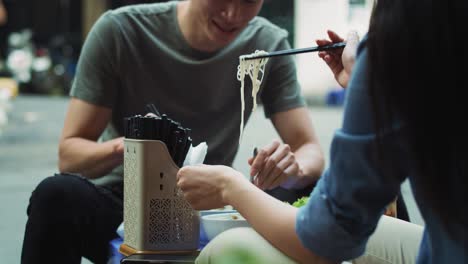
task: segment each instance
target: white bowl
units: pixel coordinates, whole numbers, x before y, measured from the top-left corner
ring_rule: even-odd
[[[224,213],[205,215],[201,217],[201,222],[205,233],[208,240],[211,240],[219,234],[229,229],[239,227],[250,227],[249,223],[237,212],[230,213]]]
[[[227,208],[218,209],[204,210],[200,211],[200,216],[201,218],[206,215],[220,214],[227,213],[237,213],[237,211],[231,208],[227,207]],[[203,247],[209,242],[209,238],[208,240],[205,230],[204,232],[203,222],[201,221],[200,221],[200,246]]]
[[[237,211],[233,209],[212,209],[210,210],[201,210],[200,213],[200,217],[202,217],[206,215],[218,214],[229,213],[237,213]]]

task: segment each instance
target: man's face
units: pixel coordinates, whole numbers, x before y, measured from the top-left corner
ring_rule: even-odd
[[[244,29],[251,19],[257,15],[263,3],[263,0],[191,0],[193,3],[194,9],[200,29],[212,44],[216,46],[222,47],[228,44]]]

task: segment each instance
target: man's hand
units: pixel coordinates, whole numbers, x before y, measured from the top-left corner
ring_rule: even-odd
[[[254,181],[254,184],[263,190],[269,190],[277,187],[284,182],[291,176],[298,176],[302,173],[294,154],[289,145],[280,143],[280,142],[276,140],[258,151],[257,156],[249,159],[248,162],[251,166],[250,176],[253,176],[257,175]]]
[[[355,61],[357,50],[359,43],[359,37],[356,31],[352,31],[348,33],[345,49],[323,51],[319,52],[319,56],[325,61],[332,71],[337,81],[343,88],[347,87]],[[316,41],[319,46],[332,44],[333,43],[342,42],[345,40],[334,32],[328,29],[327,33],[329,37],[329,40],[325,39],[321,39]]]

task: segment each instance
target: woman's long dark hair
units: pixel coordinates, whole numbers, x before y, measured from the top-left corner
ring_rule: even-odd
[[[463,124],[468,118],[468,99],[462,95],[468,87],[468,49],[463,39],[468,35],[468,0],[378,0],[373,11],[367,40],[370,94],[375,112],[375,123],[379,139],[389,127],[383,126],[397,120],[404,125],[404,135],[410,151],[410,161],[414,169],[414,178],[417,183],[417,191],[440,219],[447,229],[451,223],[467,224],[466,204],[457,209],[451,202],[465,200],[468,190],[467,178],[468,154],[468,124]],[[381,160],[389,160],[381,141],[377,140]],[[464,193],[452,191],[454,186],[458,186]],[[447,230],[453,235],[456,230]]]

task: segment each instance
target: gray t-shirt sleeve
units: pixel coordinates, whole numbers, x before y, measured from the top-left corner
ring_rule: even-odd
[[[70,96],[75,97],[96,105],[112,108],[116,100],[119,83],[119,53],[119,38],[117,26],[117,22],[110,11],[102,15],[94,25],[88,35],[81,52],[77,67],[77,71],[71,89]]]
[[[265,116],[269,118],[272,115],[276,113],[286,111],[294,108],[301,107],[306,105],[305,101],[301,93],[301,89],[297,77],[295,61],[293,56],[280,56],[272,59],[266,64],[271,63],[266,81],[260,96],[264,107]],[[283,50],[292,48],[285,37],[279,43],[276,50]]]

